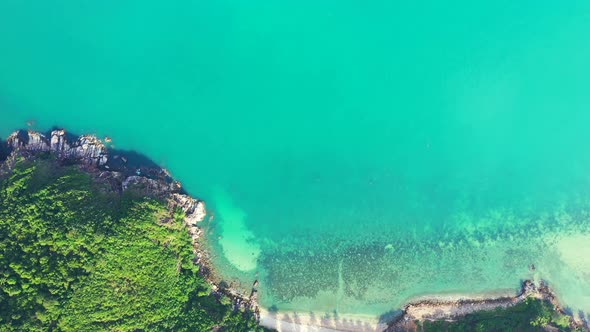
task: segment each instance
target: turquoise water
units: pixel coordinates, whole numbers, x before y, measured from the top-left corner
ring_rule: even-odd
[[[522,278],[546,278],[570,307],[590,311],[590,129],[590,3],[586,1],[519,3],[513,1],[400,3],[393,1],[176,1],[28,1],[4,0],[0,4],[0,131],[2,136],[32,120],[36,129],[45,130],[55,125],[77,132],[111,136],[117,148],[138,150],[169,169],[191,193],[206,200],[214,218],[205,224],[215,263],[229,283],[246,287],[259,277],[262,305],[287,310],[378,315],[400,306],[407,298],[430,293],[481,292],[517,288]]]

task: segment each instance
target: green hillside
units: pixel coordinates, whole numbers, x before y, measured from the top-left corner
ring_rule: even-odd
[[[134,193],[115,193],[74,166],[57,166],[50,156],[30,161],[20,160],[11,172],[0,180],[0,331],[260,331],[251,314],[233,310],[230,299],[211,295],[208,284],[197,275],[198,267],[191,262],[193,256],[190,238],[182,224],[183,212],[177,211],[171,221],[163,202]]]

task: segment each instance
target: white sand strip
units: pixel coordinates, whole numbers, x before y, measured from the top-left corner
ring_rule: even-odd
[[[363,315],[343,315],[336,317],[322,313],[312,313],[284,312],[272,313],[262,308],[260,312],[261,317],[260,321],[261,325],[267,327],[275,329],[280,332],[332,332],[339,331],[362,332],[371,332],[382,331],[387,327],[384,323],[379,323],[377,318],[373,316]]]

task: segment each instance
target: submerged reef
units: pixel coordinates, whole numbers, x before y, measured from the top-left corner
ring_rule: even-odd
[[[414,298],[430,294],[489,294],[496,297],[497,293],[511,294],[517,290],[521,280],[546,281],[562,299],[578,301],[565,302],[576,313],[584,308],[583,298],[589,291],[584,285],[584,274],[588,271],[584,264],[583,256],[572,254],[570,237],[580,233],[578,247],[583,246],[588,233],[588,210],[583,203],[575,206],[564,206],[554,211],[518,215],[509,211],[501,211],[487,217],[490,221],[477,224],[479,220],[464,218],[470,227],[460,226],[444,228],[433,233],[405,234],[403,229],[387,238],[371,238],[361,234],[354,238],[325,237],[319,240],[314,234],[265,243],[258,263],[264,270],[260,303],[266,308],[275,307],[280,311],[298,311],[303,307],[314,313],[337,312],[342,314],[359,312],[360,307],[364,314],[376,314],[402,307]],[[503,219],[516,220],[511,223],[501,223]],[[580,298],[572,297],[572,292],[580,293]]]

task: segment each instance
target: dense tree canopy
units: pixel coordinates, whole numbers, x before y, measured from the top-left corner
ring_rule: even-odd
[[[48,156],[30,161],[20,160],[9,175],[0,180],[0,331],[209,331],[216,329],[223,331],[254,331],[259,329],[250,314],[233,310],[228,301],[211,296],[208,284],[196,274],[199,268],[192,263],[191,239],[183,227],[181,211],[177,211],[173,219],[162,217],[169,212],[161,201],[128,192],[122,194],[114,193],[74,166],[59,166]]]

